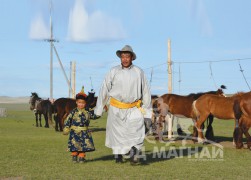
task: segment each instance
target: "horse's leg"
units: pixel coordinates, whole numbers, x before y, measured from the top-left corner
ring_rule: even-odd
[[[157,133],[158,137],[156,137],[160,140],[158,141],[162,141],[163,139],[163,130],[162,132],[163,127],[162,120],[163,122],[162,118],[164,117],[160,116],[157,118]]]
[[[39,127],[38,122],[38,113],[35,113],[36,121],[36,127]]]
[[[195,144],[196,141],[197,143],[198,131],[195,125],[196,124],[196,120],[192,119],[194,124],[193,129],[193,135],[192,140]]]
[[[240,120],[241,125],[240,123],[241,128],[247,139],[247,148],[251,150],[251,137],[248,131],[250,127],[250,123],[248,122],[251,121],[247,118],[242,117]]]
[[[209,121],[205,135],[206,139],[211,140],[209,141],[214,141],[215,139],[214,138],[214,134],[212,125],[214,117],[211,115],[208,116],[208,121]]]
[[[68,113],[65,113],[60,120],[60,131],[63,131],[64,123],[64,122],[68,115]]]
[[[59,126],[58,128],[59,124],[58,115],[56,114],[54,114],[55,127],[55,131],[60,131],[58,130]]]
[[[196,121],[195,126],[197,128],[198,134],[198,143],[203,143],[203,144],[205,143],[205,139],[203,133],[202,125],[205,121],[208,115],[206,115],[200,114],[199,120]]]
[[[48,108],[47,117],[48,115],[48,120],[49,124],[53,127],[55,127],[54,123],[52,119],[53,109],[54,108],[50,105]]]
[[[40,127],[42,127],[41,118],[41,114],[39,112],[39,119]]]
[[[177,121],[176,119],[177,125],[177,132],[179,136],[184,136],[187,134],[182,130],[179,119],[180,118],[176,117]]]
[[[48,116],[46,112],[44,115],[43,113],[45,121],[45,126],[43,127],[48,128],[49,128],[48,120]]]
[[[233,137],[234,141],[233,142],[235,147],[238,149],[241,149],[243,146],[242,138],[243,132],[241,128],[240,127],[236,127],[233,134],[234,139]]]

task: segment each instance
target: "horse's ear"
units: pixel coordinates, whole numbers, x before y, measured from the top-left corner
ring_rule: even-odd
[[[219,86],[222,88],[220,89],[226,89],[228,88],[224,85]]]

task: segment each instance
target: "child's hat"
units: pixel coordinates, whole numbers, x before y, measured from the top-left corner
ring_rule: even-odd
[[[87,98],[87,96],[84,91],[84,86],[82,86],[82,88],[80,92],[76,95],[76,100],[79,99],[86,100]]]

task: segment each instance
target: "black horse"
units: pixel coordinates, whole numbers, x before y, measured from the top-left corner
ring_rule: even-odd
[[[34,92],[35,93],[31,93],[31,94],[29,102],[30,106],[30,110],[33,110],[35,114],[36,120],[36,127],[42,127],[41,119],[41,115],[43,115],[45,120],[45,126],[43,127],[49,128],[49,124],[53,126],[52,116],[53,108],[51,102],[48,100],[44,100],[38,96],[38,94]],[[38,121],[39,119],[39,123],[38,125]]]

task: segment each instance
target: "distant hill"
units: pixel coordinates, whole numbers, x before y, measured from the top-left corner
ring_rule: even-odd
[[[0,103],[16,104],[27,103],[29,103],[29,98],[31,97],[26,96],[28,97],[14,97],[4,96],[0,96]]]

